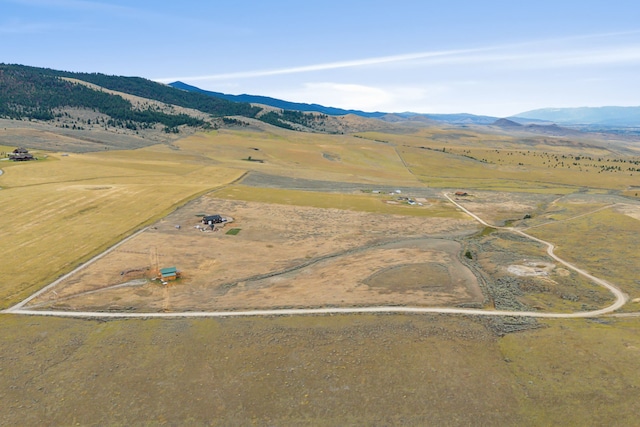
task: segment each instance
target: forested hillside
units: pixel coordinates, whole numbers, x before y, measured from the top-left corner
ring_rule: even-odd
[[[0,65],[0,116],[5,118],[22,119],[53,120],[57,114],[55,110],[60,108],[69,107],[93,109],[127,125],[161,123],[171,129],[181,125],[208,127],[208,123],[185,114],[168,114],[149,107],[143,110],[134,109],[131,102],[119,96],[100,91],[94,90],[88,87],[59,78],[54,71],[43,72],[36,68],[28,67]]]
[[[178,126],[209,127],[209,123],[201,119],[184,114],[170,114],[150,106],[143,109],[135,108],[131,102],[118,95],[111,94],[69,81],[64,78],[80,80],[111,90],[171,105],[197,110],[214,117],[239,116],[257,119],[272,125],[288,129],[326,131],[324,124],[327,115],[288,110],[269,111],[265,113],[262,108],[243,102],[236,102],[214,97],[201,93],[179,89],[139,77],[112,76],[98,73],[78,73],[19,65],[0,64],[0,117],[14,119],[52,120],[61,114],[59,109],[68,107],[90,109],[107,115],[121,127],[133,129],[158,123],[165,125],[167,130],[176,130]],[[237,121],[228,120],[223,123],[236,123]]]

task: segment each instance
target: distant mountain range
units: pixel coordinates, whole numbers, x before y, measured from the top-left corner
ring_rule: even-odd
[[[348,130],[329,126],[330,116],[345,116],[350,115],[392,123],[425,124],[444,123],[454,125],[491,125],[505,129],[539,133],[567,135],[567,128],[583,131],[612,132],[623,134],[640,134],[640,107],[550,108],[524,112],[501,121],[498,117],[465,114],[424,114],[409,112],[396,113],[350,110],[313,104],[291,102],[266,96],[246,95],[232,95],[204,90],[181,82],[176,82],[166,85],[138,77],[111,76],[98,73],[79,73],[0,63],[0,117],[15,119],[31,119],[51,121],[61,116],[60,108],[86,108],[105,114],[119,126],[133,129],[161,123],[172,132],[180,126],[206,127],[218,123],[246,123],[228,116],[245,117],[289,129],[326,132],[342,132]],[[160,111],[148,104],[137,106],[117,95],[102,91],[103,88],[205,113],[210,119],[171,111]],[[75,85],[74,81],[81,80],[98,86]],[[211,118],[218,118],[216,123]]]
[[[368,118],[374,118],[390,122],[412,121],[417,122],[437,122],[460,125],[492,125],[500,118],[492,116],[486,116],[463,113],[457,114],[425,114],[409,112],[398,113],[378,112],[367,112],[359,110],[349,110],[313,104],[291,102],[270,97],[244,94],[240,95],[232,95],[204,90],[177,80],[169,85],[175,88],[208,95],[217,98],[231,101],[264,105],[282,109],[309,112],[316,112],[331,115],[339,115],[352,114]],[[582,108],[549,108],[529,111],[517,114],[508,118],[512,122],[516,124],[547,124],[574,125],[578,126],[583,130],[603,130],[607,127],[619,128],[630,127],[640,127],[640,107],[584,107]],[[535,126],[528,129],[535,130]]]
[[[536,119],[559,124],[572,125],[592,125],[618,127],[640,127],[640,107],[626,107],[606,106],[604,107],[557,108],[551,108],[539,109],[520,113],[509,119],[516,120]]]
[[[513,120],[503,118],[497,120],[490,125],[512,132],[526,132],[554,136],[576,136],[581,134],[581,131],[559,126],[554,123],[549,124],[527,123],[523,124]]]
[[[373,118],[379,118],[388,113],[374,112],[366,112],[358,110],[348,110],[331,107],[327,107],[317,104],[297,103],[264,96],[250,95],[245,94],[237,95],[233,95],[204,90],[180,81],[177,81],[169,84],[169,86],[179,89],[203,94],[217,98],[235,102],[259,104],[287,110],[292,110],[304,112],[317,112],[329,115],[339,115],[354,114],[362,117]]]
[[[359,110],[348,110],[339,108],[322,106],[318,104],[296,103],[270,97],[244,94],[240,95],[233,95],[204,90],[180,81],[169,83],[169,86],[187,91],[200,93],[214,97],[231,101],[264,105],[289,110],[293,110],[305,112],[316,112],[331,115],[341,115],[352,114],[367,118],[375,118],[390,122],[409,121],[431,121],[448,123],[453,124],[491,124],[497,120],[497,117],[475,115],[466,113],[454,114],[424,114],[409,112],[398,113],[378,112],[367,112]]]

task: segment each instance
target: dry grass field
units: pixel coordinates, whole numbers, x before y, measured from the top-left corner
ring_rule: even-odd
[[[482,321],[464,316],[378,316],[368,315],[212,320],[135,320],[102,322],[68,319],[26,318],[2,314],[0,324],[2,334],[0,396],[4,403],[2,425],[48,424],[53,425],[355,425],[499,425],[516,426],[563,425],[635,425],[639,411],[637,361],[640,344],[637,320],[612,320],[602,323],[584,320],[547,320],[544,328],[498,337],[488,332]]]
[[[63,156],[50,154],[48,160],[25,163],[8,163],[1,178],[0,205],[0,254],[6,279],[0,285],[0,306],[6,307],[27,296],[66,271],[70,270],[145,225],[167,214],[178,206],[205,192],[241,177],[242,171],[202,164],[190,164],[191,157],[183,158],[164,149],[149,148],[133,152],[111,152]]]
[[[616,283],[629,295],[632,302],[622,309],[635,312],[640,311],[640,304],[632,301],[640,298],[640,259],[638,253],[637,237],[640,232],[640,221],[638,217],[640,210],[638,206],[621,204],[578,217],[572,220],[554,222],[531,230],[531,234],[543,238],[554,239],[558,245],[557,253],[562,257],[573,262],[580,263],[589,271],[598,276]]]
[[[612,296],[547,258],[544,248],[503,231],[486,230],[448,204],[440,193],[462,190],[470,193],[459,202],[493,225],[523,227],[528,233],[557,244],[556,254],[621,287],[633,299],[640,298],[635,238],[640,230],[639,172],[604,170],[608,166],[636,167],[633,149],[616,150],[600,141],[545,137],[519,137],[468,129],[427,128],[413,133],[361,133],[356,136],[305,134],[266,127],[262,130],[225,130],[193,135],[173,143],[128,150],[81,153],[42,152],[48,159],[29,163],[0,162],[0,218],[1,306],[7,308],[145,225],[152,228],[60,285],[55,291],[31,302],[32,306],[74,309],[162,311],[264,307],[379,304],[438,305],[475,304],[483,307],[568,312],[607,306]],[[640,318],[603,318],[522,322],[517,319],[443,315],[345,315],[210,319],[82,320],[1,314],[0,319],[0,396],[4,409],[0,425],[525,425],[633,425],[637,423],[639,377],[636,364],[640,343]],[[176,264],[186,275],[166,288],[156,282],[137,283],[151,264],[155,247],[160,264]],[[217,213],[234,218],[222,231],[207,233],[194,229],[201,213]],[[546,162],[556,156],[573,159],[553,168]],[[637,313],[639,304],[631,300],[621,311]],[[411,205],[398,197],[412,197],[423,205]]]
[[[454,236],[472,232],[477,228],[466,220],[377,214],[337,209],[323,209],[220,199],[204,197],[187,205],[155,224],[147,231],[31,302],[28,307],[102,311],[212,311],[219,310],[321,306],[361,306],[386,304],[455,306],[459,304],[482,303],[483,297],[474,275],[458,259],[461,243],[428,236]],[[204,232],[195,227],[200,225],[199,212],[220,212],[233,217],[233,222],[215,232]],[[156,253],[160,267],[178,265],[183,278],[167,286],[150,280],[157,272],[153,259]],[[225,234],[233,226],[241,231],[236,235]]]

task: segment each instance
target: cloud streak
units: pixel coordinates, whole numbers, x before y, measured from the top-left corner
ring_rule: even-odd
[[[167,83],[178,80],[190,82],[229,80],[315,72],[320,71],[392,64],[404,64],[426,66],[477,64],[482,63],[500,65],[509,68],[560,68],[589,65],[602,65],[640,61],[640,43],[636,42],[626,45],[611,42],[608,46],[586,47],[577,47],[567,46],[567,43],[583,40],[604,39],[613,37],[639,34],[640,30],[625,32],[570,37],[559,39],[528,42],[516,44],[465,49],[421,52],[333,62],[266,70],[258,70],[206,75],[159,78],[154,80]]]
[[[261,70],[242,72],[196,76],[165,78],[159,78],[154,80],[161,82],[171,82],[177,80],[193,81],[212,80],[221,80],[243,78],[248,78],[301,73],[320,71],[344,68],[350,68],[411,61],[415,60],[464,54],[484,51],[492,48],[424,52],[360,59],[325,63],[302,66],[268,70]]]
[[[126,12],[135,11],[135,9],[129,7],[94,1],[76,0],[8,0],[8,2],[21,5],[65,9],[76,10],[93,11]]]
[[[14,35],[35,34],[50,32],[70,31],[82,28],[82,24],[75,23],[55,22],[57,23],[35,22],[30,22],[18,20],[12,20],[8,22],[0,23],[0,34]]]

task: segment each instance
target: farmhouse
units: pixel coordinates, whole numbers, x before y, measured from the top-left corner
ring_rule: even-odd
[[[35,157],[24,148],[16,148],[13,152],[9,154],[9,159],[15,161],[26,161],[35,160]]]
[[[225,219],[221,217],[221,215],[216,214],[214,215],[205,215],[202,219],[202,223],[207,225],[211,225],[220,223],[225,222]]]

